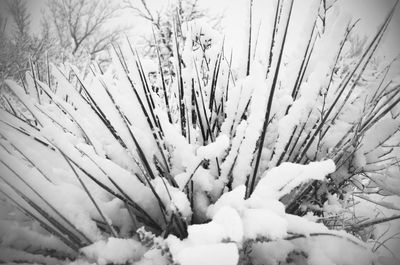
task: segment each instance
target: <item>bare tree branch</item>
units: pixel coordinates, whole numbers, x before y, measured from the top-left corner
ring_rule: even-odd
[[[81,53],[86,51],[91,55],[105,50],[109,44],[116,41],[123,30],[111,31],[107,29],[109,22],[117,16],[117,13],[120,8],[109,0],[94,1],[86,0],[65,0],[61,1],[53,0],[49,1],[51,15],[56,32],[61,46],[70,51],[72,55],[80,57]]]

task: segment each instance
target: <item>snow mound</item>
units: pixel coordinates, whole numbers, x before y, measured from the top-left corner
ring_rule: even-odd
[[[135,261],[140,259],[143,255],[145,250],[141,243],[135,240],[131,239],[123,239],[110,237],[105,241],[98,241],[93,244],[83,248],[81,250],[89,259],[93,259],[100,265],[104,265],[109,263],[122,264]]]

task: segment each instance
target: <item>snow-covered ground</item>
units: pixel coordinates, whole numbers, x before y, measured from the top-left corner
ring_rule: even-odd
[[[163,76],[161,57],[142,58],[127,42],[109,51],[113,62],[104,73],[95,64],[84,78],[77,68],[68,64],[50,67],[51,82],[36,79],[29,72],[23,85],[11,80],[6,80],[7,92],[0,113],[0,263],[69,264],[180,264],[184,265],[239,264],[371,264],[394,265],[400,262],[399,246],[400,144],[400,70],[391,61],[393,57],[394,24],[398,22],[398,7],[391,17],[382,6],[382,17],[363,25],[358,33],[349,33],[358,16],[367,15],[376,2],[370,1],[358,10],[361,4],[326,1],[254,1],[251,20],[249,1],[231,1],[228,8],[222,33],[201,19],[172,25],[172,56],[168,59],[174,74]],[[215,6],[216,10],[228,5],[222,1]],[[203,2],[204,6],[214,7],[211,2]],[[365,40],[359,34],[369,34]]]

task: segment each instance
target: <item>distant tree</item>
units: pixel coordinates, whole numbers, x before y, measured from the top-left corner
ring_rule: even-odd
[[[15,23],[15,25],[17,29],[17,34],[23,35],[28,34],[29,27],[30,21],[30,15],[28,11],[27,2],[22,0],[6,0],[5,3],[7,9],[10,13]]]
[[[29,59],[34,63],[36,70],[43,67],[46,61],[46,57],[50,55],[53,58],[52,54],[57,54],[51,50],[53,50],[52,39],[50,36],[50,32],[44,27],[38,35],[33,35],[30,28],[31,22],[31,16],[27,5],[29,1],[23,0],[6,0],[1,2],[1,8],[5,11],[0,20],[1,29],[0,34],[0,80],[8,78],[19,80],[26,70],[30,69]]]
[[[76,59],[80,59],[85,61],[93,59],[103,51],[105,51],[110,44],[117,41],[121,34],[126,28],[118,28],[110,26],[111,22],[118,14],[119,6],[109,0],[92,1],[90,0],[49,0],[50,21],[49,26],[51,26],[59,45],[65,53]]]
[[[145,47],[144,51],[145,55],[155,58],[157,55],[155,48],[156,42],[160,52],[160,54],[164,67],[170,71],[172,70],[170,60],[173,55],[173,35],[174,21],[178,20],[181,25],[194,20],[202,18],[206,18],[212,24],[217,27],[221,20],[221,16],[212,16],[207,10],[200,7],[198,0],[178,0],[171,4],[162,10],[152,10],[150,9],[146,0],[124,0],[124,6],[138,16],[150,22],[154,26],[156,40],[154,40],[154,36],[151,34],[144,36]],[[177,31],[178,37],[182,35],[178,26]]]

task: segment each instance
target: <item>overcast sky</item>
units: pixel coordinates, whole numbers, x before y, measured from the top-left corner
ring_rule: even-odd
[[[358,25],[358,31],[362,34],[370,35],[374,34],[395,2],[395,0],[338,0],[337,4],[340,8],[341,12],[346,12],[355,20],[359,18],[361,19]],[[208,9],[210,13],[215,15],[224,14],[225,17],[223,22],[224,30],[226,35],[231,34],[244,23],[244,17],[247,10],[243,10],[244,4],[249,0],[198,0],[201,7]],[[380,52],[390,57],[397,56],[400,52],[400,6],[398,6],[389,28],[387,32]],[[147,0],[151,8],[158,8],[164,4],[174,0]],[[147,30],[138,19],[133,32],[141,32]],[[254,2],[259,2],[261,6],[265,5],[267,9],[271,0],[254,0]],[[261,15],[270,13],[266,10],[259,8],[253,11]],[[131,0],[139,3],[140,5],[140,0]],[[134,21],[130,15],[128,19]],[[309,1],[307,0],[294,0],[297,1]]]
[[[396,0],[340,0],[335,4],[340,5],[341,11],[349,13],[355,21],[359,17],[361,20],[358,25],[360,32],[369,35],[374,34]],[[229,21],[240,20],[243,15],[243,10],[240,6],[240,2],[244,0],[199,0],[204,7],[208,8],[214,12],[224,12],[228,16],[234,17]],[[382,48],[389,54],[392,55],[400,53],[400,6],[398,6],[395,15],[387,32],[385,42]],[[270,0],[255,0],[253,1],[268,2]],[[255,10],[255,12],[265,12],[262,10]],[[307,0],[294,0],[297,1],[309,1]],[[157,0],[152,1],[159,2]]]
[[[341,12],[346,12],[355,20],[359,17],[361,20],[358,25],[358,31],[363,34],[370,35],[374,34],[390,9],[396,0],[338,0],[335,5],[340,7]],[[246,13],[245,4],[248,0],[198,0],[201,7],[207,9],[211,14],[216,15],[224,14],[223,24],[223,34],[228,35],[234,35],[238,28],[242,27],[244,23],[244,17]],[[398,6],[380,49],[380,54],[384,54],[389,57],[396,57],[400,52],[400,6]],[[130,35],[139,35],[149,30],[149,25],[145,25],[143,20],[136,18],[130,13],[126,13],[117,21],[124,24],[128,23],[134,25]],[[46,0],[28,0],[32,6],[32,12],[35,19],[33,29],[38,28],[40,20],[40,11],[43,7]],[[259,8],[253,11],[264,19],[268,19],[269,10],[267,6],[271,6],[271,0],[253,0],[260,6],[265,6],[265,8]],[[173,2],[175,0],[146,0],[151,10],[160,8],[169,2]],[[140,6],[140,0],[130,0],[136,3]],[[309,0],[294,0],[300,2]],[[114,0],[119,3],[123,0]]]

